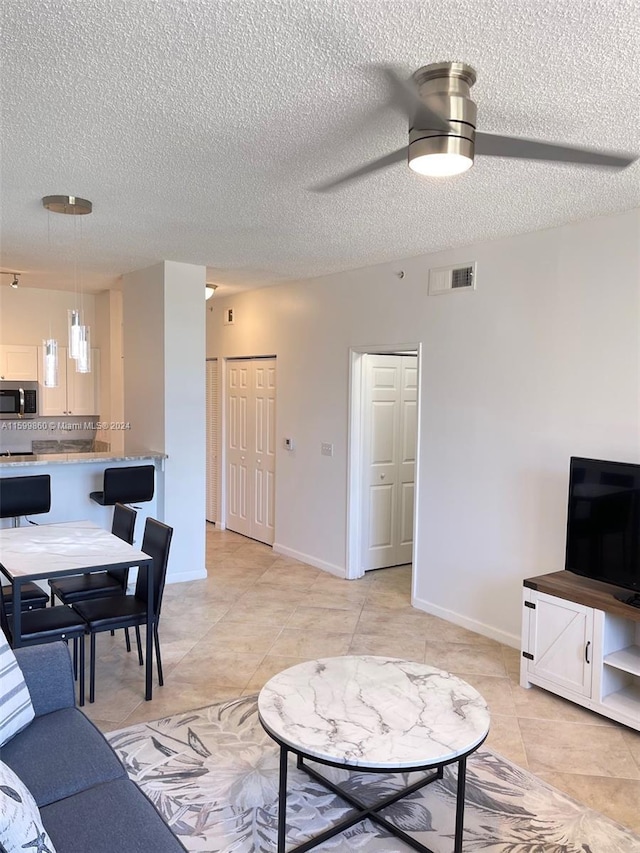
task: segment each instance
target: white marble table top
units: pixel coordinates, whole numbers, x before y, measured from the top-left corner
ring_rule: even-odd
[[[473,687],[454,675],[428,665],[390,658],[371,656],[345,656],[305,662],[283,671],[267,682],[259,694],[258,707],[261,722],[267,731],[285,744],[310,756],[357,767],[410,768],[452,760],[471,751],[483,741],[489,729],[489,713],[484,699]]]
[[[54,524],[25,526],[0,530],[0,562],[10,578],[29,577],[54,577],[57,571],[81,570],[121,563],[136,565],[137,561],[148,561],[150,557],[112,534],[89,521],[77,521]]]

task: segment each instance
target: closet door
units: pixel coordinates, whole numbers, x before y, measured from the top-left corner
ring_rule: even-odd
[[[206,510],[206,520],[217,524],[218,520],[219,463],[218,443],[219,437],[219,421],[218,417],[220,405],[219,394],[218,361],[214,359],[206,362]]]
[[[275,458],[276,361],[272,358],[228,360],[227,365],[227,427],[226,432],[227,498],[226,528],[271,545],[274,539]]]
[[[364,571],[410,563],[412,559],[415,458],[417,438],[417,357],[413,355],[370,355],[364,357],[363,477],[362,556]]]

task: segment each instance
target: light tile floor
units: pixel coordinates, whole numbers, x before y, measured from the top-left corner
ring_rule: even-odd
[[[143,700],[143,671],[138,667],[135,653],[126,655],[121,631],[114,639],[103,633],[98,638],[97,701],[84,709],[104,732],[258,691],[271,675],[307,658],[366,653],[402,657],[428,663],[453,672],[474,685],[488,701],[493,719],[487,745],[561,790],[640,833],[640,734],[535,687],[525,691],[518,685],[519,651],[410,607],[410,566],[370,572],[359,581],[346,581],[277,554],[266,546],[207,524],[207,580],[166,586],[160,630],[166,686],[155,688],[152,702]]]

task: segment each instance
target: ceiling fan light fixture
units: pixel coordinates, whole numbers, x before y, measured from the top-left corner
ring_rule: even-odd
[[[473,160],[465,155],[454,153],[434,153],[416,156],[409,161],[410,168],[417,173],[424,176],[439,177],[444,177],[458,175],[468,170],[473,165]]]
[[[428,136],[415,139],[410,143],[408,157],[408,164],[413,171],[423,176],[442,177],[457,175],[466,171],[473,165],[474,155],[474,144],[471,139],[455,136]]]

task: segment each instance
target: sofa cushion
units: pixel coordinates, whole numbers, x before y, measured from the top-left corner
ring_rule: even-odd
[[[42,853],[56,853],[53,844],[42,824],[40,813],[32,795],[22,781],[7,765],[0,761],[0,848],[7,853],[23,853],[28,849],[42,851]]]
[[[32,721],[35,715],[30,695],[21,670],[2,630],[0,630],[0,747],[5,744]]]
[[[150,853],[184,853],[185,849],[172,833],[151,803],[132,781],[124,779],[99,785],[69,798],[51,804],[41,810],[44,825],[58,849],[67,853]]]
[[[29,691],[36,716],[47,714],[65,707],[75,707],[75,690],[70,652],[65,643],[61,641],[54,643],[40,644],[18,648],[14,650],[17,662],[23,674]]]
[[[49,714],[35,718],[31,724],[2,749],[2,758],[18,775],[28,787],[40,807],[100,783],[124,777],[126,773],[118,758],[94,724],[80,710],[73,708],[65,708]]]

